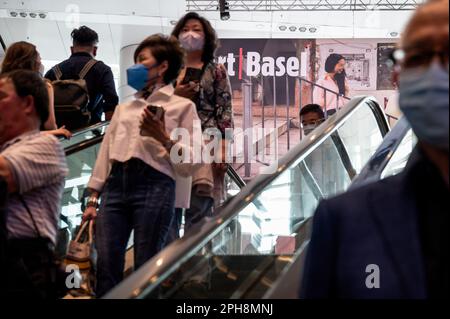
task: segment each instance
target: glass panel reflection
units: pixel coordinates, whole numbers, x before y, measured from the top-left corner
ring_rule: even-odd
[[[308,154],[291,165],[240,211],[238,215],[227,223],[226,227],[199,250],[197,254],[184,263],[159,286],[148,287],[145,294],[139,297],[150,298],[261,298],[288,263],[295,251],[301,246],[303,237],[302,230],[303,222],[312,216],[319,201],[323,198],[329,197],[345,191],[368,159],[373,155],[383,138],[378,124],[372,110],[367,104],[360,107],[333,133],[320,143]]]

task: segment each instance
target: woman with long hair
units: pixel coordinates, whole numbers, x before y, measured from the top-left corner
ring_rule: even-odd
[[[233,127],[232,92],[227,72],[224,66],[215,62],[215,52],[218,46],[217,34],[207,19],[194,12],[190,12],[180,19],[172,32],[172,36],[178,38],[182,46],[186,51],[184,66],[178,78],[175,94],[191,99],[195,103],[201,122],[203,132],[215,132],[221,135],[222,156],[225,154],[226,137],[225,130]],[[212,215],[214,207],[220,206],[225,196],[224,177],[228,167],[223,159],[212,164],[206,164],[193,175],[190,208],[186,209],[185,220],[185,231],[193,224],[200,221],[205,216]],[[181,221],[181,211],[177,210],[174,233],[178,232]]]
[[[1,66],[1,70],[0,74],[7,73],[20,69],[28,70],[38,72],[43,76],[44,69],[39,52],[37,50],[36,46],[28,42],[23,41],[14,43],[10,46],[8,48]],[[52,84],[47,80],[45,80],[47,87],[49,98],[49,119],[42,125],[41,130],[57,136],[63,136],[67,138],[71,138],[71,134],[64,126],[58,129],[56,123],[54,108],[54,96]]]
[[[345,103],[344,95],[346,98],[349,94],[349,89],[348,82],[346,79],[345,67],[346,63],[345,59],[342,55],[333,53],[328,56],[325,63],[325,69],[326,73],[324,77],[318,80],[317,84],[328,89],[333,92],[324,92],[324,89],[319,87],[315,87],[313,95],[314,103],[318,104],[331,115],[336,111],[336,108],[341,108]]]

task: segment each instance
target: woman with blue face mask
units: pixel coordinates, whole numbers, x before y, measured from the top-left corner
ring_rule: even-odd
[[[177,77],[182,65],[184,52],[176,39],[160,35],[153,35],[142,42],[137,48],[134,55],[135,65],[127,70],[128,84],[137,91],[134,100],[120,105],[116,110],[103,140],[92,175],[88,184],[91,195],[87,202],[83,220],[96,219],[97,277],[97,295],[102,296],[121,281],[123,277],[125,252],[131,231],[134,230],[134,267],[136,270],[165,246],[167,234],[174,215],[175,191],[175,180],[178,175],[186,177],[190,175],[194,168],[190,146],[171,140],[170,133],[175,129],[181,129],[188,134],[192,146],[193,124],[198,117],[194,104],[189,100],[175,95],[173,83]],[[177,158],[180,153],[189,155],[181,159]]]

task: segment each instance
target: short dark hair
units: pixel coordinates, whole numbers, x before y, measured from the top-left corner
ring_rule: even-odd
[[[177,23],[172,32],[172,36],[176,37],[178,39],[179,35],[186,24],[188,20],[194,19],[199,21],[202,25],[204,30],[205,36],[205,42],[203,50],[202,60],[204,63],[208,63],[214,60],[215,56],[216,49],[218,48],[218,38],[216,32],[209,21],[195,12],[189,12],[180,19]]]
[[[169,65],[167,70],[164,76],[164,82],[167,84],[171,83],[176,80],[178,76],[183,65],[184,57],[184,51],[177,39],[175,37],[167,36],[160,34],[156,34],[147,38],[139,44],[137,48],[134,53],[134,62],[136,63],[140,52],[146,48],[150,49],[151,53],[155,58],[158,63],[163,63],[161,62],[167,61]]]
[[[11,72],[0,75],[0,79],[5,78],[11,80],[14,85],[15,89],[17,95],[21,97],[32,96],[34,99],[34,105],[42,125],[44,123],[48,120],[49,114],[49,98],[48,93],[47,86],[45,82],[39,74],[39,73],[28,70],[16,70]]]
[[[76,46],[96,46],[99,41],[98,33],[86,26],[82,26],[77,29],[75,29],[71,32],[71,36],[73,40],[73,45]]]
[[[309,113],[317,113],[321,119],[325,118],[325,115],[320,105],[316,104],[306,104],[300,111],[300,117],[301,117]]]

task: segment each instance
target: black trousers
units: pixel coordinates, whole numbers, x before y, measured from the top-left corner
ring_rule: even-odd
[[[49,240],[42,238],[8,240],[6,247],[6,251],[4,259],[2,263],[6,275],[2,281],[4,285],[0,291],[0,295],[4,298],[31,298],[41,300],[47,300],[56,299],[64,294],[64,287],[59,287],[57,283],[64,284],[64,278],[60,277],[63,275],[59,270],[54,258],[53,248]]]

